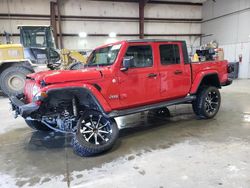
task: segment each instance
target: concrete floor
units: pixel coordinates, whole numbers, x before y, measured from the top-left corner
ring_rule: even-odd
[[[194,115],[189,105],[174,106],[170,108],[173,117],[169,119],[161,119],[150,116],[146,113],[134,115],[124,118],[117,119],[118,124],[122,128],[119,140],[115,147],[107,153],[96,157],[88,158],[82,158],[74,154],[70,145],[70,136],[53,133],[49,134],[36,132],[27,127],[21,118],[13,119],[10,112],[7,98],[0,97],[0,183],[0,187],[65,187],[85,187],[104,188],[109,187],[126,188],[130,187],[147,188],[183,188],[206,187],[246,188],[250,187],[250,80],[238,80],[231,86],[222,89],[222,103],[220,111],[214,119],[208,120],[198,120]]]

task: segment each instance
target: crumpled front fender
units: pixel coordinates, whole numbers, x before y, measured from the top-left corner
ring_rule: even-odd
[[[73,83],[65,83],[63,84],[58,84],[47,86],[42,89],[42,91],[46,92],[49,96],[49,94],[58,91],[62,92],[66,91],[75,90],[75,89],[80,91],[81,92],[86,92],[90,95],[97,105],[100,111],[105,114],[111,111],[111,107],[110,106],[101,93],[96,87],[91,84]]]

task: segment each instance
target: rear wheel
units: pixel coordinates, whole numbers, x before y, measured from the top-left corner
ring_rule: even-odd
[[[25,67],[19,66],[12,66],[8,68],[1,73],[0,82],[0,86],[4,94],[8,95],[9,96],[15,96],[22,93],[24,88],[25,83],[26,75],[30,74],[33,72],[31,70]]]
[[[211,87],[204,87],[199,90],[196,100],[194,101],[192,105],[194,113],[198,116],[202,118],[207,118],[205,119],[213,118],[217,113],[219,111],[221,100],[220,92],[219,92],[218,88],[210,86]]]
[[[40,121],[32,120],[25,120],[26,124],[31,128],[35,130],[42,131],[52,131],[52,129],[51,129],[41,122]]]
[[[75,152],[76,153],[81,156],[91,156],[99,154],[108,150],[111,149],[118,137],[119,131],[116,123],[114,119],[105,117],[99,112],[98,111],[90,110],[83,114],[81,118],[78,120],[77,127],[77,131],[74,138],[73,139],[73,148]]]

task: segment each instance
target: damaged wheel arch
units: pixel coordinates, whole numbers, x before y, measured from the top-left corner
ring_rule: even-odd
[[[100,92],[94,86],[90,85],[84,85],[84,87],[69,87],[63,88],[49,89],[47,92],[48,97],[47,98],[44,102],[48,102],[49,99],[53,99],[54,102],[56,102],[55,99],[58,100],[62,99],[63,100],[66,98],[71,99],[75,97],[80,105],[87,107],[87,109],[94,109],[99,111],[105,116],[107,116],[107,112],[111,111],[111,109],[109,105]]]

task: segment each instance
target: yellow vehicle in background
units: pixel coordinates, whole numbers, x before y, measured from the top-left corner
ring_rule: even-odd
[[[34,72],[34,70],[30,61],[24,58],[24,49],[22,45],[20,44],[0,44],[0,88],[4,94],[9,95],[15,95],[20,94],[25,83],[25,79],[26,75]]]
[[[6,36],[6,40],[8,44],[0,44],[0,88],[4,94],[11,96],[21,94],[23,91],[26,75],[37,71],[49,69],[53,70],[58,69],[77,69],[81,68],[86,61],[85,56],[80,53],[76,51],[72,51],[65,49],[60,50],[56,48],[56,47],[51,26],[33,25],[31,26],[23,25],[18,27],[20,31],[20,44],[10,44],[10,39]]]
[[[61,69],[68,70],[74,70],[83,68],[85,63],[86,63],[87,59],[86,57],[86,53],[82,54],[84,53],[75,50],[63,49],[60,51],[61,57]]]

